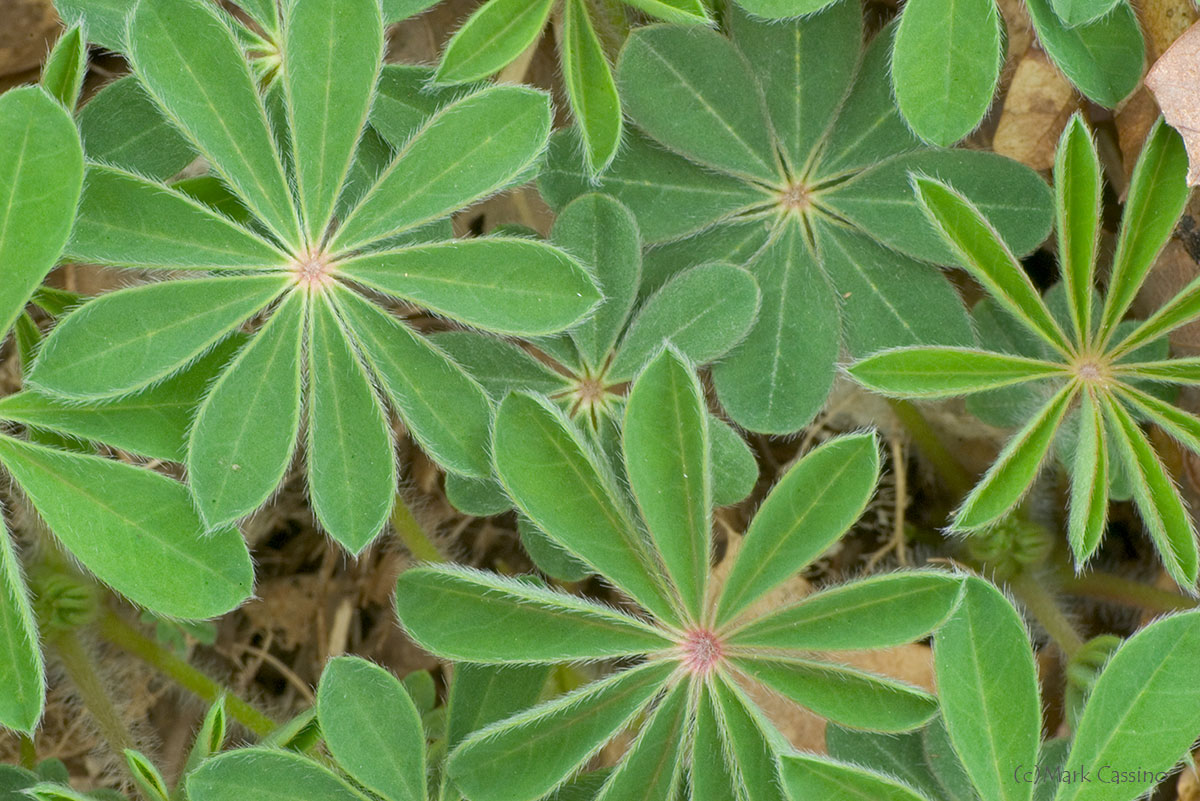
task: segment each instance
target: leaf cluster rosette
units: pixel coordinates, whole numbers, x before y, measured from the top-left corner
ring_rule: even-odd
[[[388,307],[397,303],[501,334],[552,334],[582,319],[600,297],[593,283],[576,260],[552,245],[515,237],[446,239],[448,215],[530,176],[550,134],[550,98],[527,87],[503,86],[470,91],[427,112],[407,107],[411,126],[398,149],[366,127],[372,104],[393,105],[394,94],[376,90],[382,81],[403,83],[412,73],[382,72],[384,19],[376,0],[299,0],[280,9],[278,73],[264,103],[248,55],[226,15],[207,4],[178,0],[145,0],[130,11],[123,47],[141,91],[211,168],[205,187],[170,185],[122,167],[89,160],[79,214],[65,253],[75,261],[171,272],[161,280],[105,294],[70,313],[44,342],[28,378],[31,386],[66,399],[87,400],[124,396],[167,380],[240,331],[252,331],[211,383],[191,424],[186,451],[189,484],[198,510],[209,527],[221,527],[254,511],[273,494],[286,473],[303,431],[309,495],[317,521],[335,539],[356,554],[380,532],[392,507],[397,473],[388,407],[395,409],[416,441],[445,469],[476,478],[491,474],[486,451],[494,405],[474,378]]]
[[[745,269],[717,261],[685,269],[653,292],[644,292],[641,243],[635,219],[625,206],[607,195],[589,194],[572,201],[557,217],[549,241],[576,257],[590,272],[605,297],[590,317],[564,334],[532,340],[538,355],[514,342],[466,330],[435,334],[432,339],[470,372],[498,402],[510,391],[524,390],[538,393],[557,403],[621,474],[619,427],[624,413],[626,392],[635,373],[667,342],[695,364],[704,365],[719,359],[742,340],[753,324],[761,301],[756,281]],[[753,455],[738,434],[718,417],[710,414],[708,421],[714,461],[714,502],[719,506],[739,502],[751,491],[759,473]],[[483,515],[496,514],[510,507],[511,503],[496,482],[485,484],[456,476],[447,476],[447,497],[464,512]]]
[[[784,774],[805,797],[872,798],[887,801],[1130,801],[1144,796],[1185,758],[1200,728],[1200,692],[1192,690],[1189,676],[1200,653],[1200,613],[1193,611],[1155,620],[1118,646],[1095,678],[1078,723],[1069,735],[1043,741],[1042,701],[1032,646],[1022,618],[1000,591],[981,578],[966,579],[962,602],[933,638],[941,717],[919,732],[888,736],[831,727],[827,731],[828,751],[840,764],[828,767],[806,758],[784,757]]]
[[[569,132],[556,134],[539,186],[555,209],[595,187],[616,197],[632,209],[646,243],[657,245],[646,257],[646,272],[655,287],[683,268],[716,259],[746,266],[758,281],[763,298],[757,321],[744,340],[711,370],[719,398],[734,421],[753,431],[781,434],[803,428],[827,399],[842,344],[856,355],[899,343],[970,344],[973,338],[963,305],[944,275],[928,263],[952,263],[955,255],[926,224],[907,183],[910,170],[932,174],[954,182],[989,213],[1013,250],[1027,253],[1046,237],[1051,219],[1051,195],[1044,181],[1025,166],[992,153],[928,148],[902,121],[888,86],[888,63],[896,26],[886,27],[863,52],[863,11],[857,2],[842,2],[802,18],[769,24],[731,9],[728,37],[708,28],[657,25],[636,29],[624,45],[616,71],[625,109],[637,128],[611,167],[596,183],[579,165],[577,138]]]
[[[518,507],[552,539],[633,603],[620,609],[527,582],[459,566],[430,565],[409,569],[398,578],[396,600],[400,621],[418,644],[438,656],[469,664],[551,664],[619,659],[623,667],[582,687],[475,732],[456,746],[446,763],[451,777],[465,796],[480,801],[534,801],[561,785],[622,729],[634,730],[633,745],[595,796],[602,799],[667,798],[686,784],[696,799],[784,798],[776,769],[785,741],[748,694],[749,685],[761,685],[832,720],[873,731],[903,731],[925,724],[937,710],[933,697],[918,689],[822,658],[828,652],[889,647],[924,637],[948,615],[958,596],[961,580],[941,571],[911,571],[878,576],[829,588],[782,608],[770,608],[762,599],[825,552],[859,517],[875,489],[880,462],[874,434],[853,434],[829,440],[800,459],[777,484],[755,515],[722,587],[711,577],[712,525],[708,419],[697,377],[677,351],[667,348],[636,379],[626,407],[622,443],[631,498],[561,409],[536,394],[512,393],[502,402],[497,415],[494,450],[497,474]]]
[[[1013,399],[1030,413],[957,511],[951,526],[967,532],[987,527],[1009,512],[1030,488],[1058,437],[1069,436],[1070,503],[1068,536],[1077,565],[1082,567],[1096,551],[1105,532],[1113,476],[1127,486],[1169,574],[1184,588],[1195,591],[1198,563],[1195,525],[1172,478],[1141,423],[1150,421],[1189,450],[1200,452],[1200,419],[1160,398],[1162,385],[1191,385],[1200,381],[1200,359],[1166,357],[1162,338],[1200,316],[1200,280],[1187,285],[1143,322],[1123,321],[1172,231],[1188,197],[1186,152],[1178,135],[1160,120],[1150,134],[1135,167],[1103,300],[1096,293],[1102,183],[1098,154],[1087,127],[1077,115],[1060,138],[1055,167],[1058,245],[1064,311],[1056,316],[983,212],[949,184],[926,176],[914,175],[915,192],[932,224],[958,253],[964,267],[1037,349],[1022,355],[1018,346],[996,351],[969,348],[903,347],[882,351],[853,364],[848,372],[865,387],[896,397],[922,398],[949,397],[1037,383],[1041,391]]]

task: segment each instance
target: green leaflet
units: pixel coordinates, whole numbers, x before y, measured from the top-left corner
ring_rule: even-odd
[[[720,261],[735,264],[746,264],[768,242],[774,221],[764,216],[741,221],[731,221],[705,230],[683,239],[650,248],[643,256],[643,274],[639,289],[639,297],[647,297],[662,287],[670,278],[688,268],[705,262]]]
[[[292,4],[286,15],[282,48],[282,80],[287,99],[288,121],[298,199],[308,245],[315,248],[322,242],[368,114],[382,59],[384,43],[383,21],[377,0],[306,0]]]
[[[1093,787],[1061,785],[1056,801],[1074,801],[1083,797],[1090,801],[1130,801],[1151,789],[1156,771],[1168,772],[1186,755],[1200,725],[1200,695],[1189,678],[1200,653],[1200,616],[1195,612],[1187,612],[1153,622],[1124,643],[1108,662],[1092,690],[1079,725],[1066,764],[1081,770],[1090,770],[1102,782],[1101,770],[1113,778],[1117,765],[1134,764],[1145,778],[1131,776],[1121,783],[1099,783]]]
[[[1051,4],[1055,13],[1067,27],[1074,27],[1092,22],[1109,13],[1121,0],[1052,0]]]
[[[45,698],[44,666],[38,642],[38,631],[27,589],[21,574],[21,567],[10,536],[0,517],[0,684],[6,688],[0,699],[0,726],[31,734],[37,726],[42,714]]]
[[[848,371],[859,383],[871,389],[901,397],[922,398],[952,397],[999,388],[1052,377],[1065,377],[1067,373],[1065,366],[1048,361],[966,348],[936,347],[909,347],[882,351],[852,364]]]
[[[747,497],[753,489],[759,477],[759,468],[755,455],[742,437],[727,423],[715,416],[709,414],[708,425],[712,465],[713,504],[718,507],[736,504]]]
[[[614,78],[599,39],[593,27],[585,0],[566,0],[563,15],[561,61],[564,82],[573,116],[578,122],[588,169],[594,174],[600,174],[610,165],[620,146],[623,132],[623,116]]]
[[[1169,574],[1185,591],[1194,591],[1200,558],[1197,552],[1196,533],[1193,521],[1183,502],[1178,489],[1144,434],[1119,401],[1106,400],[1102,405],[1106,420],[1117,438],[1119,451],[1130,469],[1134,500]]]
[[[538,570],[558,580],[571,582],[583,580],[593,574],[593,570],[549,537],[533,523],[523,516],[518,516],[517,526],[522,546]]]
[[[1107,520],[1109,493],[1109,456],[1101,408],[1093,392],[1083,392],[1078,418],[1079,430],[1071,479],[1068,536],[1076,565],[1085,565],[1100,544]]]
[[[171,793],[164,779],[159,771],[147,757],[139,752],[132,749],[126,749],[124,753],[127,766],[142,794],[151,801],[169,801]]]
[[[6,336],[34,291],[54,266],[70,232],[83,176],[82,151],[74,125],[68,112],[40,88],[28,87],[9,91],[0,96],[0,141],[5,143],[0,155],[0,262],[4,267],[4,280],[0,288],[0,341]]]
[[[978,241],[987,237],[1000,241],[1015,254],[1026,254],[1040,245],[1049,233],[1054,198],[1044,180],[1034,172],[1000,155],[956,149],[946,150],[926,149],[885,160],[819,195],[822,201],[882,244],[920,260],[941,263],[963,262],[963,267],[973,267],[962,259],[976,256],[980,248],[997,246]],[[926,192],[913,193],[913,180],[923,188],[928,180],[935,180],[961,193],[958,206],[964,200],[987,220],[988,228],[969,224],[969,215],[963,220],[950,218],[940,221],[942,227],[954,227],[939,235],[939,225],[930,226],[922,214],[922,207],[936,202],[938,212],[948,212],[948,202],[940,197],[930,199]],[[951,206],[963,216],[967,210]],[[990,258],[999,259],[998,250]]]
[[[618,155],[603,175],[593,179],[579,158],[581,145],[575,132],[561,130],[551,138],[546,167],[539,173],[539,189],[552,208],[560,208],[579,195],[594,191],[610,194],[629,207],[636,217],[644,242],[657,243],[691,235],[735,214],[770,200],[771,196],[765,190],[734,177],[711,173],[655,144],[638,132],[630,131]]]
[[[762,721],[746,697],[725,680],[712,681],[712,695],[717,711],[722,738],[725,742],[725,752],[733,757],[735,785],[738,789],[738,797],[747,801],[784,801],[784,795],[779,780],[778,754],[786,748],[779,734]],[[768,731],[777,738],[775,742],[770,742]]]
[[[83,37],[81,25],[75,24],[61,34],[43,64],[40,83],[47,92],[64,106],[69,112],[73,112],[78,102],[87,65],[87,47]]]
[[[724,171],[776,184],[781,177],[765,109],[748,64],[728,39],[706,28],[687,28],[655,25],[637,29],[624,44],[617,68],[617,77],[627,114],[647,133],[679,153],[702,164]]]
[[[639,8],[648,14],[662,20],[679,24],[714,23],[703,0],[625,0],[630,5]]]
[[[974,340],[969,319],[959,294],[940,271],[930,269],[928,265],[908,258],[849,228],[829,224],[819,220],[815,226],[822,265],[841,301],[841,314],[847,348],[854,354],[865,354],[891,347],[922,344],[971,345]]]
[[[738,4],[754,15],[769,19],[781,19],[804,15],[819,11],[835,2],[835,0],[738,0]]]
[[[1066,337],[1029,278],[989,221],[973,203],[948,185],[930,178],[914,177],[913,181],[917,197],[928,218],[957,256],[957,260],[1004,308],[1059,352],[1070,350]]]
[[[706,683],[699,688],[694,727],[695,732],[692,747],[691,780],[693,801],[726,801],[737,796],[735,781],[728,764],[730,752],[722,738],[710,683]]]
[[[98,44],[111,51],[122,52],[124,48],[127,16],[134,6],[137,0],[55,0],[54,6],[63,20],[69,24],[83,24],[86,28],[88,41]]]
[[[789,433],[803,427],[823,405],[833,381],[839,343],[837,311],[832,290],[810,250],[805,246],[800,224],[792,222],[747,265],[763,293],[757,321],[747,337],[712,369],[719,398],[734,422],[752,430],[767,433]]]
[[[864,51],[850,91],[823,139],[824,149],[817,156],[813,171],[813,179],[838,177],[875,164],[889,157],[918,149],[922,144],[902,117],[895,103],[891,86],[891,59],[897,23],[893,22],[881,30],[870,42]]]
[[[547,666],[497,666],[461,663],[456,666],[447,701],[447,744],[451,749],[472,733],[534,705],[542,693],[552,669]]]
[[[1092,332],[1093,303],[1095,263],[1098,249],[1103,186],[1098,155],[1090,134],[1081,116],[1075,113],[1067,125],[1056,154],[1054,173],[1057,229],[1059,244],[1060,268],[1067,295],[1074,335],[1079,342],[1089,342]]]
[[[720,596],[717,614],[717,624],[729,622],[755,600],[808,564],[839,538],[860,515],[874,492],[879,466],[878,444],[874,434],[859,434],[828,441],[807,454],[790,469],[771,491],[750,524],[735,562]]]
[[[1190,192],[1186,184],[1187,156],[1181,137],[1160,118],[1151,132],[1134,168],[1124,211],[1097,343],[1107,343],[1136,296],[1159,253],[1170,237]],[[1145,334],[1153,330],[1143,327],[1141,336],[1132,335],[1114,355],[1129,351],[1131,344],[1148,340]]]
[[[331,304],[327,292],[316,298],[310,295],[307,380],[309,389],[306,456],[309,498],[320,526],[352,553],[357,555],[379,534],[391,513],[397,480],[391,429],[372,383]]]
[[[528,390],[549,396],[567,389],[569,385],[565,377],[549,367],[513,342],[472,331],[445,331],[432,334],[429,341],[448,355],[482,386],[497,403],[510,391]],[[576,332],[596,316],[594,315],[572,331]]]
[[[418,14],[435,4],[437,0],[384,0],[382,1],[385,22],[389,24],[403,20]]]
[[[944,736],[944,728],[936,718],[932,723],[923,730],[899,735],[874,733],[827,725],[825,733],[826,748],[830,757],[869,771],[873,774],[866,776],[862,791],[876,788],[879,775],[896,779],[918,792],[919,796],[942,801],[967,801],[976,797],[970,787],[962,796],[945,793],[929,764],[925,746],[926,734],[936,728],[940,728]],[[823,767],[802,762],[800,767],[790,768],[791,758],[785,756],[782,761],[785,785],[799,789],[807,785],[794,783],[811,780],[805,775],[810,768],[819,773]],[[947,757],[957,763],[957,757],[950,748]],[[798,801],[805,796],[796,796]]]
[[[1072,402],[1078,394],[1080,388],[1072,381],[1065,386],[1018,432],[1010,439],[987,472],[966,497],[956,512],[952,525],[955,530],[965,531],[979,529],[996,521],[1016,506],[1036,477]]]
[[[627,208],[609,196],[593,193],[577,198],[560,211],[556,218],[551,238],[555,244],[578,259],[590,271],[603,300],[594,312],[568,332],[585,362],[593,368],[603,368],[605,359],[616,344],[636,301],[641,277],[642,257],[637,223]]]
[[[1035,785],[1012,781],[1015,765],[1035,765],[1041,737],[1041,714],[1036,673],[1029,638],[1020,615],[992,584],[971,576],[964,581],[964,599],[952,617],[934,634],[934,653],[940,703],[950,738],[982,801],[1029,801]]]
[[[922,139],[939,146],[949,146],[966,136],[980,123],[993,98],[1003,62],[1002,21],[994,0],[913,0],[905,5],[896,36],[892,62],[892,79],[898,105],[908,123]]]
[[[269,130],[266,113],[241,49],[224,21],[211,6],[184,0],[158,0],[138,5],[129,20],[129,56],[141,82],[170,119],[185,132],[212,167],[279,238],[292,246],[300,241],[299,222],[291,201],[291,192]]]
[[[678,614],[660,578],[652,555],[629,514],[611,472],[583,442],[577,429],[548,401],[528,394],[510,394],[500,405],[496,420],[493,449],[497,474],[518,508],[553,540],[584,561],[661,620],[677,621]]]
[[[0,458],[46,524],[69,551],[99,579],[134,602],[165,616],[193,619],[209,618],[228,612],[250,597],[254,571],[244,542],[236,529],[226,528],[206,534],[184,486],[160,474],[112,460],[69,453],[5,437],[0,439]]]
[[[31,386],[78,399],[116,397],[170,377],[209,349],[278,296],[290,279],[278,274],[247,277],[162,281],[108,293],[82,305],[59,323],[44,343],[27,379]]]
[[[696,266],[678,275],[642,304],[616,352],[607,375],[612,382],[626,381],[665,343],[669,343],[699,365],[707,363],[727,353],[746,337],[754,324],[761,300],[757,283],[752,275],[741,268],[719,263]]]
[[[534,801],[561,783],[636,715],[655,695],[674,667],[671,662],[656,662],[629,669],[588,685],[517,716],[479,731],[462,742],[449,757],[448,766],[451,776],[467,797],[479,801]]]
[[[791,651],[858,650],[889,647],[915,641],[933,631],[950,613],[958,598],[961,580],[952,574],[929,571],[907,571],[902,573],[873,577],[824,590],[757,619],[731,633],[728,638],[731,644],[761,648],[785,649]]]
[[[813,798],[835,798],[846,801],[925,801],[925,797],[890,776],[869,771],[862,768],[805,755],[796,754],[784,756],[781,761],[782,778],[790,798],[797,801]]]
[[[914,729],[927,722],[936,712],[937,706],[933,696],[916,688],[867,673],[829,663],[798,660],[743,659],[734,661],[738,668],[749,676],[823,717],[843,725],[877,731],[898,732]]]
[[[277,488],[291,462],[296,445],[300,422],[302,353],[306,299],[300,291],[293,291],[221,374],[201,404],[190,433],[187,461],[190,486],[202,518],[211,526],[222,525],[245,516],[263,504]]]
[[[178,462],[184,462],[188,434],[197,406],[215,377],[241,342],[238,337],[231,337],[182,372],[140,393],[105,402],[86,404],[29,391],[20,392],[0,399],[0,418],[35,428],[98,442],[152,458]]]
[[[79,216],[66,249],[67,255],[74,260],[100,264],[158,269],[223,269],[285,267],[290,260],[282,251],[227,217],[181,192],[120,169],[90,163],[79,207]]]
[[[1114,107],[1136,88],[1141,78],[1144,56],[1144,42],[1136,16],[1127,3],[1120,2],[1113,6],[1112,12],[1092,23],[1069,27],[1053,11],[1050,0],[1027,0],[1026,5],[1039,41],[1046,52],[1076,88],[1094,102],[1110,108]]]
[[[134,76],[128,75],[109,83],[93,96],[78,113],[78,124],[87,157],[90,161],[129,171],[152,179],[165,180],[175,175],[195,159],[196,154],[189,142],[167,119],[145,92]]]
[[[541,153],[549,135],[551,122],[549,97],[527,87],[499,86],[484,89],[441,108],[411,137],[374,186],[345,220],[328,247],[335,252],[348,251],[440,218],[493,193],[523,175]]]
[[[251,747],[220,754],[205,762],[186,777],[187,797],[193,801],[245,801],[248,797],[260,801],[367,801],[367,797],[322,765],[295,752],[267,747]]]
[[[829,127],[854,79],[863,36],[862,9],[859,3],[841,1],[825,12],[792,24],[762,25],[736,9],[729,15],[733,40],[748,61],[763,90],[774,131],[781,142],[791,176],[805,175],[810,165],[814,147]],[[799,0],[782,0],[781,5],[800,7]],[[809,13],[817,3],[807,1],[805,11],[786,14]]]
[[[344,656],[330,661],[323,670],[317,693],[317,712],[323,738],[336,762],[360,784],[390,801],[426,801],[425,737],[418,712],[403,685],[384,669],[358,657]]]
[[[640,375],[628,398],[623,427],[624,460],[629,483],[654,542],[686,608],[693,618],[700,619],[704,607],[711,558],[712,486],[708,417],[702,389],[691,368],[677,352],[668,348],[655,358]]]
[[[521,581],[466,568],[449,566],[413,568],[403,572],[398,580],[396,601],[399,617],[411,637],[429,651],[465,661],[494,664],[547,663],[645,654],[667,649],[671,643],[644,622],[601,605]],[[539,631],[537,638],[522,638],[519,646],[514,650],[513,635],[533,630]]]
[[[381,69],[376,94],[370,112],[370,126],[391,146],[398,149],[442,106],[458,98],[462,93],[462,87],[441,88],[429,86],[434,72],[430,67],[402,64],[387,64]]]
[[[482,387],[442,351],[398,320],[358,294],[339,286],[333,289],[333,299],[363,358],[411,434],[426,452],[447,469],[472,478],[487,478],[492,472],[487,447],[491,434],[492,405]]]
[[[553,0],[489,0],[474,12],[447,43],[435,77],[438,83],[460,83],[486,78],[511,62],[536,41],[546,24]]]
[[[351,279],[385,293],[411,301],[465,323],[499,333],[534,335],[557,332],[580,319],[601,299],[586,271],[568,254],[545,243],[522,238],[488,237],[406,247],[398,250],[355,257],[339,265],[338,270]]]
[[[689,687],[686,682],[678,682],[659,703],[633,744],[595,797],[595,801],[655,801],[672,798],[684,766],[681,751],[690,713]]]

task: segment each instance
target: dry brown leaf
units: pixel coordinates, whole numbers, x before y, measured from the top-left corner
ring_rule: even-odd
[[[1007,94],[993,141],[995,152],[1011,157],[1037,170],[1052,168],[1057,140],[1070,116],[1079,106],[1079,97],[1069,82],[1038,46],[1030,46],[1019,61]]]
[[[1168,123],[1177,129],[1182,136],[1189,155],[1188,185],[1200,184],[1200,22],[1187,29],[1156,62],[1146,77],[1145,84],[1153,93]]]

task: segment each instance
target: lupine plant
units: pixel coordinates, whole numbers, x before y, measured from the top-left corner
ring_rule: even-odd
[[[924,141],[943,146],[952,144],[976,129],[992,104],[1006,56],[1004,22],[995,0],[956,2],[949,0],[918,0],[904,4],[892,58],[892,82],[898,105],[907,123]],[[1128,0],[1025,0],[1024,4],[1041,48],[1076,88],[1091,101],[1113,109],[1140,84],[1144,59],[1144,43],[1137,17]]]
[[[1153,385],[1197,383],[1197,359],[1143,358],[1154,343],[1200,315],[1200,282],[1192,282],[1141,323],[1122,322],[1173,229],[1186,201],[1186,154],[1178,134],[1160,122],[1150,134],[1135,168],[1104,300],[1095,298],[1102,184],[1098,156],[1086,125],[1076,116],[1059,141],[1055,175],[1059,259],[1068,320],[1054,314],[981,210],[946,183],[915,174],[914,188],[932,224],[958,252],[962,265],[984,286],[1000,308],[1037,344],[1030,354],[943,347],[902,347],[882,351],[850,366],[850,375],[869,388],[902,397],[947,397],[1036,382],[1049,389],[1033,395],[1035,409],[957,511],[951,526],[966,532],[988,526],[1010,511],[1030,488],[1057,437],[1071,431],[1069,540],[1078,565],[1083,566],[1101,543],[1108,517],[1110,477],[1120,470],[1168,572],[1182,586],[1193,590],[1199,571],[1195,527],[1178,490],[1141,423],[1150,420],[1185,447],[1200,452],[1200,420],[1157,396]]]
[[[942,273],[925,262],[952,264],[954,255],[925,223],[907,182],[910,170],[953,180],[990,215],[1013,250],[1023,254],[1040,243],[1049,229],[1051,196],[1042,179],[1022,165],[990,153],[925,148],[902,121],[886,82],[895,26],[886,27],[860,56],[863,27],[861,6],[852,0],[788,22],[766,23],[731,9],[728,38],[710,29],[657,25],[634,30],[622,50],[616,71],[626,111],[639,129],[597,185],[631,207],[646,242],[661,245],[647,256],[647,272],[659,278],[708,260],[745,264],[758,281],[763,298],[757,322],[746,338],[711,371],[719,398],[734,422],[758,432],[790,433],[804,426],[824,403],[833,381],[842,340],[856,355],[903,343],[971,344],[972,336],[963,305]],[[540,188],[556,209],[592,187],[580,165],[577,138],[562,132],[555,137]]]
[[[1200,697],[1187,680],[1200,653],[1200,614],[1194,611],[1156,620],[1120,645],[1093,682],[1080,719],[1068,737],[1043,740],[1042,702],[1029,636],[1020,615],[993,585],[974,577],[965,581],[962,603],[933,639],[942,717],[921,732],[889,737],[830,727],[827,736],[830,753],[844,763],[832,769],[809,758],[784,757],[784,774],[797,797],[872,798],[899,801],[1133,801],[1164,780],[1186,756],[1200,729]]]
[[[557,406],[534,394],[511,393],[499,406],[494,443],[497,475],[519,508],[561,547],[589,566],[636,605],[618,609],[516,579],[458,566],[427,566],[406,570],[398,580],[396,601],[401,622],[416,641],[435,654],[463,663],[531,665],[621,659],[623,667],[566,695],[477,731],[457,745],[447,761],[451,778],[472,801],[533,801],[558,787],[624,728],[634,729],[633,745],[596,796],[602,799],[667,798],[686,783],[696,798],[784,798],[775,769],[783,738],[747,694],[746,683],[758,684],[842,724],[878,731],[904,731],[924,724],[936,712],[932,697],[918,689],[828,661],[818,653],[892,646],[923,637],[950,612],[960,588],[956,575],[930,571],[897,573],[833,587],[779,609],[762,600],[836,542],[861,514],[878,481],[878,444],[871,433],[833,438],[804,456],[781,479],[753,518],[726,580],[719,586],[711,574],[711,475],[706,411],[697,378],[679,353],[669,348],[651,362],[633,383],[625,415],[622,444],[632,499]]]
[[[185,487],[163,474],[88,452],[85,446],[49,436],[56,414],[84,422],[70,427],[83,436],[138,451],[139,441],[149,451],[171,439],[156,432],[112,442],[110,421],[146,413],[137,402],[54,410],[25,392],[0,399],[0,465],[55,538],[30,547],[45,560],[60,547],[95,577],[133,601],[161,614],[182,618],[206,618],[232,610],[252,594],[253,572],[247,547],[234,527],[221,526],[206,536]],[[73,107],[82,81],[83,56],[79,30],[66,33],[51,55],[44,87],[17,88],[0,97],[0,159],[0,264],[4,265],[4,279],[0,284],[0,340],[16,325],[17,341],[31,344],[38,334],[24,308],[55,264],[70,233],[84,175],[84,161],[79,135],[65,107]],[[31,733],[41,717],[45,697],[41,641],[50,635],[36,620],[28,585],[41,581],[38,575],[26,580],[13,539],[0,523],[0,725]],[[157,398],[180,397],[181,383],[162,387]],[[16,437],[20,425],[31,426],[28,440]],[[38,301],[50,307],[52,298],[44,294]]]
[[[760,301],[756,280],[745,270],[726,263],[701,264],[683,271],[640,303],[638,297],[643,284],[641,243],[635,219],[624,205],[606,195],[590,194],[576,199],[557,216],[550,242],[570,253],[591,270],[605,298],[594,314],[562,336],[533,342],[542,351],[540,359],[514,343],[466,330],[435,334],[432,340],[465,367],[498,402],[511,390],[535,391],[558,403],[620,471],[619,429],[624,410],[624,397],[634,373],[667,341],[693,362],[702,366],[719,359],[744,337],[755,321]],[[708,416],[714,463],[714,500],[719,506],[738,502],[752,489],[758,474],[752,455],[740,436],[717,416]],[[509,506],[499,486],[486,495],[496,501],[479,507],[480,490],[469,479],[447,476],[448,496],[465,510],[493,514]]]
[[[67,255],[83,262],[189,272],[190,277],[152,282],[104,295],[68,315],[44,343],[28,377],[31,386],[67,398],[84,400],[125,395],[169,378],[251,321],[254,332],[210,387],[192,424],[185,462],[197,508],[210,528],[228,524],[255,510],[272,494],[287,471],[303,427],[309,492],[316,517],[331,536],[356,553],[378,534],[390,513],[396,482],[392,435],[377,386],[417,440],[447,469],[483,478],[491,405],[481,387],[443,353],[374,301],[376,292],[497,333],[546,335],[579,320],[600,297],[583,269],[563,251],[540,242],[502,237],[422,243],[412,232],[527,176],[550,131],[549,98],[521,86],[482,89],[441,108],[351,197],[345,195],[382,66],[383,18],[373,0],[330,3],[308,0],[286,6],[279,80],[286,99],[281,129],[274,131],[243,50],[224,17],[205,4],[158,0],[139,4],[129,17],[125,48],[140,86],[205,159],[247,214],[244,225],[174,188],[120,168],[91,163]]]

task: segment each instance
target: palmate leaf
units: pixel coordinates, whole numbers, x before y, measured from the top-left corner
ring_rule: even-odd
[[[28,87],[9,91],[0,96],[0,140],[6,143],[0,155],[0,263],[3,267],[4,279],[0,288],[0,340],[6,336],[36,288],[56,263],[71,229],[83,176],[83,159],[79,136],[67,111],[40,88]]]

